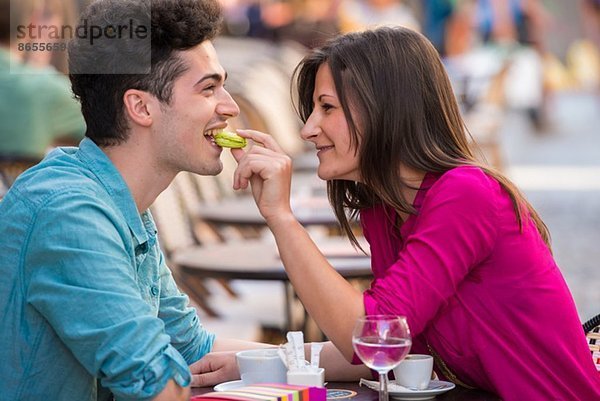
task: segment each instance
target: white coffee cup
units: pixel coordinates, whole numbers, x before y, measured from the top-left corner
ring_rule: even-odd
[[[276,348],[267,348],[263,349],[244,350],[236,353],[236,359],[243,384],[247,385],[259,383],[286,383],[286,376],[287,370],[283,362],[279,356]]]
[[[431,379],[433,367],[433,357],[429,355],[419,354],[408,354],[405,358],[398,366],[393,369],[396,383],[404,387],[415,390],[422,390],[428,387]]]

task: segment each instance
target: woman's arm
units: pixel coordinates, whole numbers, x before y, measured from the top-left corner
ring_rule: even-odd
[[[361,292],[355,288],[334,269],[320,251],[302,226],[293,216],[277,215],[266,222],[273,233],[278,247],[279,253],[295,291],[309,314],[323,332],[335,345],[342,353],[349,362],[354,354],[351,340],[353,327],[358,317],[364,315],[363,297]]]
[[[320,357],[320,367],[325,368],[325,379],[328,381],[357,381],[361,378],[371,379],[372,375],[371,370],[364,365],[352,365],[335,346],[332,342],[324,342]],[[310,356],[310,344],[305,344],[305,354]]]
[[[231,150],[239,165],[234,174],[234,189],[246,188],[250,182],[253,195],[261,213],[275,237],[281,258],[293,287],[310,315],[325,334],[342,353],[347,360],[351,359],[353,354],[351,335],[354,323],[358,317],[364,314],[362,294],[346,281],[330,264],[292,213],[290,205],[290,187],[292,167],[291,161],[271,136],[256,131],[239,130],[240,135],[253,140],[257,144],[245,152],[240,149]]]

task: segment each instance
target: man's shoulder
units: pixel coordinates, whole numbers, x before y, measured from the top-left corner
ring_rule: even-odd
[[[67,202],[78,197],[91,197],[99,200],[108,194],[96,177],[74,154],[66,154],[46,157],[42,162],[23,173],[14,184],[14,192],[31,208],[38,208],[49,202],[56,201]]]

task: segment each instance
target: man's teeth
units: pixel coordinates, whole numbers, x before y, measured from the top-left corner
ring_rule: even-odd
[[[209,130],[204,133],[204,136],[208,138],[212,144],[215,144],[214,135],[215,135],[222,130],[217,129],[215,130]]]

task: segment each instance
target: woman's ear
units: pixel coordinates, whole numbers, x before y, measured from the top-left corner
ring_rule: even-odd
[[[145,127],[151,126],[153,122],[152,110],[154,109],[153,104],[158,100],[148,92],[135,89],[129,89],[124,93],[123,100],[128,118],[135,124]]]

